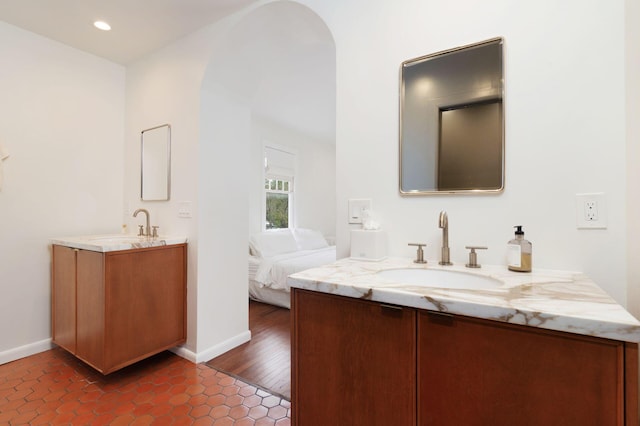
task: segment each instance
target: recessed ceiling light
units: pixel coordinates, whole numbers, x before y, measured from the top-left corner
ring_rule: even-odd
[[[111,30],[111,26],[107,23],[103,21],[95,21],[94,24],[95,27],[101,30],[107,31]]]

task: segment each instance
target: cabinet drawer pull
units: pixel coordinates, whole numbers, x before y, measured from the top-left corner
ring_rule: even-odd
[[[428,311],[427,313],[428,321],[433,324],[441,326],[450,327],[455,324],[455,316],[451,314],[435,311]]]
[[[453,319],[454,317],[454,315],[447,313],[436,311],[429,311],[428,310],[427,315],[432,316],[444,318],[449,318]]]
[[[384,309],[389,309],[398,311],[402,311],[404,309],[400,306],[384,304],[381,303],[380,306]]]

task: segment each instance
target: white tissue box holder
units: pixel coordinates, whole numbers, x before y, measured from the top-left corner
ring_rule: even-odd
[[[376,261],[384,260],[387,256],[387,239],[386,232],[379,230],[351,230],[351,259],[357,260]]]

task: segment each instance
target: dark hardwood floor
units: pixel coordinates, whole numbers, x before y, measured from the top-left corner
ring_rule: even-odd
[[[249,310],[249,325],[252,335],[252,340],[236,348],[207,362],[207,365],[231,375],[237,377],[287,399],[291,400],[290,325],[290,310],[267,304],[250,301]]]

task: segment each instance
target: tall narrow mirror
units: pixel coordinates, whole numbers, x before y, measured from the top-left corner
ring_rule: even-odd
[[[504,125],[503,102],[503,38],[497,38],[470,45],[456,48],[402,62],[400,88],[400,192],[404,195],[422,195],[438,193],[460,193],[501,192],[504,187]]]
[[[141,199],[145,201],[164,201],[169,200],[170,196],[171,162],[171,128],[169,124],[166,124],[141,131]]]

